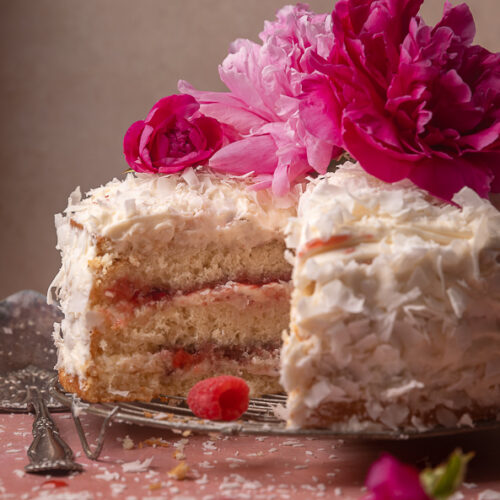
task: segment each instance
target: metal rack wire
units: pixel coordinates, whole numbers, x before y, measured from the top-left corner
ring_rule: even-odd
[[[342,439],[381,440],[397,440],[441,436],[483,430],[500,429],[500,421],[486,421],[477,424],[473,427],[458,427],[450,428],[438,427],[424,431],[410,430],[386,430],[357,432],[326,429],[301,429],[287,428],[285,422],[279,415],[282,411],[286,402],[286,395],[268,395],[250,400],[249,408],[239,420],[232,422],[222,422],[199,419],[192,413],[183,397],[166,396],[156,401],[146,403],[140,402],[104,403],[91,404],[82,401],[73,394],[64,392],[55,379],[50,389],[53,397],[70,408],[84,452],[91,459],[97,460],[103,446],[107,426],[112,421],[121,422],[171,430],[178,433],[188,431],[205,434],[214,432],[226,435],[259,435],[296,437],[300,436],[337,438]],[[104,418],[96,444],[93,450],[87,440],[79,417],[80,413],[86,413]]]

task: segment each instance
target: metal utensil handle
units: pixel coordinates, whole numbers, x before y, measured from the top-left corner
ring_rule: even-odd
[[[102,423],[98,438],[93,451],[87,439],[81,422],[75,410],[74,404],[72,404],[71,410],[76,429],[82,445],[82,447],[87,457],[92,460],[97,460],[103,448],[106,431],[108,426],[114,417],[118,412],[120,408],[117,406],[107,415]]]
[[[29,387],[28,390],[31,397],[31,404],[35,412],[35,418],[32,431],[34,438],[29,448],[27,453],[31,463],[25,467],[26,472],[34,473],[54,471],[61,472],[82,471],[82,466],[74,462],[72,450],[60,436],[58,429],[51,417],[44,400],[37,387]]]

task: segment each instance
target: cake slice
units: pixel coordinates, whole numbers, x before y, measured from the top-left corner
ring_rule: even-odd
[[[500,211],[466,187],[454,197],[455,205],[442,202],[407,182],[386,184],[365,173],[359,166],[348,163],[336,172],[313,181],[301,198],[297,217],[290,223],[287,243],[295,252],[290,335],[286,339],[282,354],[282,383],[288,394],[289,426],[294,427],[327,427],[338,430],[415,429],[422,430],[438,424],[446,426],[471,425],[477,420],[496,417],[500,412]]]
[[[71,195],[65,214],[56,216],[58,244],[62,257],[62,266],[52,285],[65,317],[55,332],[60,380],[64,388],[89,401],[150,400],[163,394],[183,395],[199,380],[221,374],[239,375],[247,381],[253,395],[283,390],[279,384],[279,355],[282,330],[288,326],[291,266],[284,258],[284,230],[288,217],[295,213],[295,197],[291,195],[278,206],[268,191],[251,191],[245,179],[186,169],[182,174],[168,175],[130,174],[122,181],[115,180],[90,192],[83,200],[78,189]]]

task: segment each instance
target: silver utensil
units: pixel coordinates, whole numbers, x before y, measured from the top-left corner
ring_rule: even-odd
[[[33,440],[27,453],[31,463],[25,466],[25,471],[30,473],[67,472],[82,471],[84,468],[73,460],[74,456],[72,450],[60,436],[56,425],[50,416],[47,406],[41,393],[36,386],[28,387],[28,392],[31,397],[30,403],[34,409],[35,413],[35,420],[33,424]]]
[[[33,410],[35,414],[35,420],[33,424],[33,441],[28,451],[30,462],[25,468],[26,472],[44,473],[51,472],[66,473],[82,470],[82,466],[74,462],[72,450],[62,439],[56,426],[50,415],[49,410],[56,411],[67,410],[66,406],[52,396],[48,389],[57,373],[53,370],[56,360],[56,355],[52,340],[53,323],[60,320],[60,313],[56,308],[47,305],[43,295],[32,291],[21,291],[0,302],[0,412],[26,412]]]

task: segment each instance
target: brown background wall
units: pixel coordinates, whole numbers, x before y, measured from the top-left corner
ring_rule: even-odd
[[[132,122],[143,117],[157,99],[175,92],[177,80],[183,78],[202,89],[223,90],[216,67],[225,57],[229,43],[237,37],[256,39],[265,19],[273,19],[275,11],[287,0],[0,0],[0,220],[1,234],[0,257],[0,299],[20,289],[30,288],[45,292],[59,265],[59,256],[55,249],[53,214],[65,208],[68,194],[79,184],[84,191],[120,175],[126,167],[121,152],[123,134]],[[500,51],[500,0],[469,0],[478,28],[477,41],[493,51]],[[427,0],[421,13],[430,24],[440,17],[444,0]],[[320,12],[331,11],[333,0],[310,0],[311,9]]]

